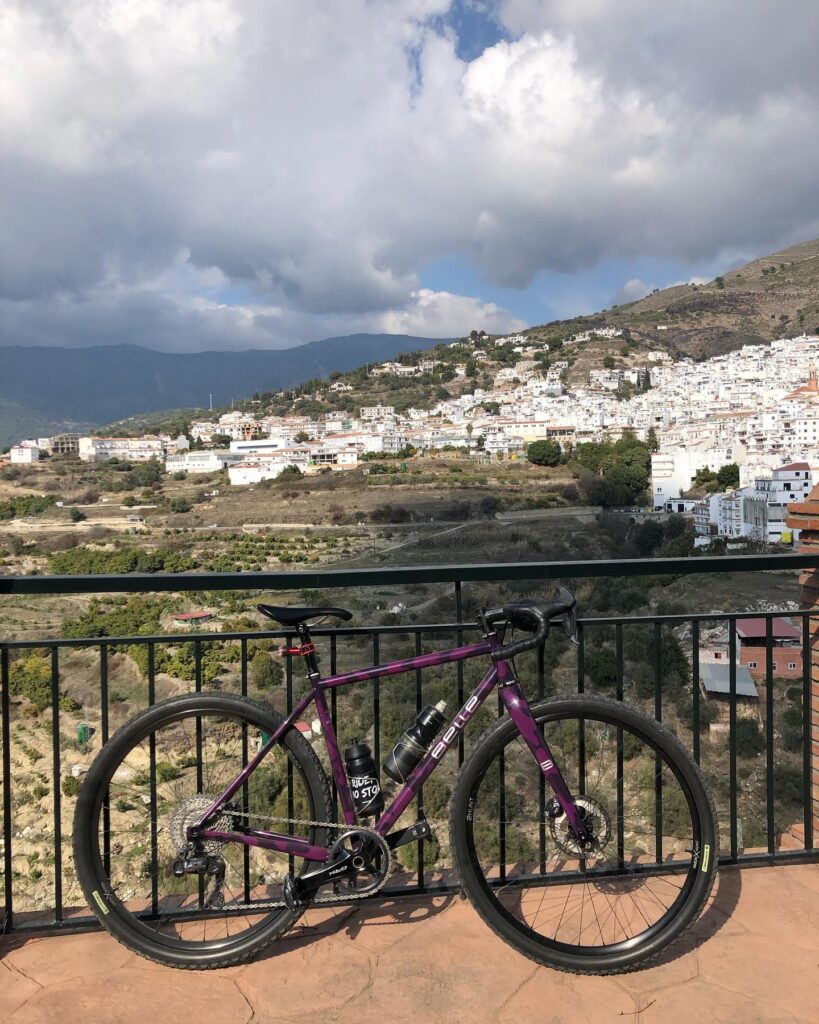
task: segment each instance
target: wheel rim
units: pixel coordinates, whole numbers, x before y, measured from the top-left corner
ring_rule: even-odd
[[[207,850],[225,863],[224,908],[206,907],[214,879],[187,874],[178,879],[173,874],[177,838],[206,797],[219,795],[252,756],[270,727],[265,721],[231,711],[202,709],[177,713],[159,723],[150,725],[111,763],[97,788],[99,795],[92,809],[89,833],[92,868],[109,911],[147,942],[177,952],[225,952],[257,941],[262,933],[295,916],[282,905],[281,881],[289,869],[297,875],[308,869],[312,862],[238,843],[210,844]],[[235,799],[235,810],[250,814],[249,825],[287,833],[287,825],[262,822],[261,815],[316,820],[314,801],[303,770],[285,745],[274,747]],[[155,816],[151,812],[152,791],[157,799]],[[196,757],[197,747],[202,751],[201,762]],[[309,836],[316,841],[316,829]]]
[[[580,857],[564,837],[569,826],[562,817],[548,818],[550,795],[531,753],[516,732],[510,732],[479,772],[471,789],[466,822],[467,852],[486,897],[511,928],[542,949],[582,957],[607,957],[642,948],[668,927],[684,907],[695,884],[702,854],[701,823],[690,788],[675,765],[650,736],[603,713],[566,714],[557,712],[540,723],[551,752],[572,793],[588,803],[587,816],[601,838],[592,856]],[[622,762],[618,757],[618,731],[622,736]],[[656,797],[659,793],[662,821],[657,816]],[[604,842],[606,817],[610,834]]]

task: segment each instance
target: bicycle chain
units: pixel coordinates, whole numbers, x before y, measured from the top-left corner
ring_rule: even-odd
[[[276,824],[289,824],[330,829],[371,833],[381,839],[374,830],[360,826],[342,826],[337,822],[327,822],[279,817],[235,810],[231,808],[228,813],[235,817],[250,819],[251,817],[261,822]],[[320,905],[348,903],[353,900],[363,899],[378,892],[386,882],[392,863],[391,860],[383,878],[379,884],[364,891],[348,890],[343,894],[328,896],[317,896],[305,905],[305,910]],[[251,904],[253,910],[286,909],[285,900],[271,900]],[[242,904],[232,903],[235,907]],[[225,906],[232,905],[226,902]]]

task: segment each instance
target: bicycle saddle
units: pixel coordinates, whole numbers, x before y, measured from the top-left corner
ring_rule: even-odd
[[[352,612],[341,608],[333,607],[294,607],[276,606],[264,604],[258,604],[256,609],[264,615],[284,625],[297,625],[310,619],[327,616],[331,616],[346,621],[352,618]]]

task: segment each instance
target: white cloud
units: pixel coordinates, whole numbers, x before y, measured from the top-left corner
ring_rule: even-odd
[[[6,342],[32,343],[46,337],[75,345],[117,329],[117,337],[174,347],[284,344],[367,325],[448,335],[497,322],[505,331],[520,321],[480,299],[422,289],[421,272],[431,262],[463,253],[491,283],[524,287],[541,268],[568,272],[621,258],[703,261],[793,241],[819,220],[814,168],[819,160],[819,69],[811,50],[819,24],[819,6],[799,0],[786,17],[768,0],[750,0],[740,11],[727,0],[668,6],[642,0],[503,0],[498,13],[512,35],[468,63],[459,59],[451,31],[438,27],[448,0],[279,0],[129,0],[128,4],[80,0],[6,0],[0,27],[0,195],[0,321]],[[145,319],[124,323],[123,310]]]
[[[613,306],[636,301],[643,298],[652,292],[654,286],[647,284],[639,278],[633,278],[626,282],[618,291],[612,300]]]

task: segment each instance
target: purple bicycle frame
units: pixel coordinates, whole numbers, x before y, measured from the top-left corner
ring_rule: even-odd
[[[285,853],[312,861],[327,861],[328,847],[313,845],[307,839],[250,828],[237,832],[202,829],[202,825],[241,789],[264,758],[309,706],[314,701],[323,732],[345,824],[351,828],[357,827],[357,818],[325,694],[331,688],[492,654],[500,643],[494,632],[480,642],[324,678],[312,677],[310,689],[242,771],[201,816],[194,826],[199,838],[235,842]],[[496,685],[500,685],[502,701],[577,835],[583,828],[574,800],[552,757],[523,692],[508,662],[499,659],[490,668],[440,737],[427,752],[374,826],[375,831],[384,837],[392,830],[401,815]]]

